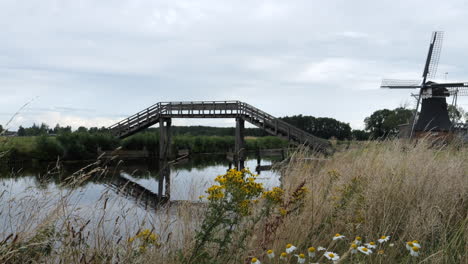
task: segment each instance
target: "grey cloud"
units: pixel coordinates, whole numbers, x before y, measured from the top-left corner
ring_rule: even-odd
[[[467,71],[466,61],[468,40],[466,36],[468,5],[463,1],[335,1],[331,2],[303,1],[286,2],[282,1],[124,1],[54,1],[26,2],[6,0],[0,2],[0,92],[0,112],[12,112],[30,99],[39,96],[28,111],[39,109],[56,113],[46,116],[51,122],[68,121],[78,124],[101,117],[111,120],[136,112],[158,101],[240,99],[258,106],[275,115],[303,114],[334,117],[361,128],[365,116],[382,107],[393,108],[408,100],[411,91],[387,91],[378,89],[381,77],[418,78],[421,74],[431,31],[441,29],[447,32],[441,59],[439,78],[447,71],[449,79],[463,80]],[[41,115],[30,116],[25,122],[40,122]],[[465,98],[459,103],[466,104]]]

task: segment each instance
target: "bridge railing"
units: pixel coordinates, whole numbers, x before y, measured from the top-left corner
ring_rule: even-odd
[[[251,119],[252,122],[257,122],[257,125],[269,130],[273,134],[287,137],[290,140],[303,143],[310,143],[317,146],[321,146],[325,147],[329,145],[328,141],[318,138],[279,119],[249,104],[238,101],[195,101],[191,102],[161,102],[153,105],[113,125],[109,129],[117,136],[132,134],[155,123],[157,118],[162,117],[241,117]]]
[[[194,102],[165,102],[161,103],[161,115],[193,115],[197,114],[202,115],[222,115],[227,114],[231,115],[234,114],[238,114],[238,107],[239,101],[198,101]]]
[[[161,105],[161,103],[157,103],[125,119],[109,127],[110,130],[119,129],[119,130],[125,127],[130,128],[136,123],[140,123],[142,118],[149,119],[160,113]]]

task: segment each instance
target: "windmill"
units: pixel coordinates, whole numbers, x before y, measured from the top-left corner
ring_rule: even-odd
[[[453,125],[449,117],[448,110],[447,97],[454,96],[453,102],[455,105],[457,96],[468,96],[468,82],[446,82],[442,83],[432,81],[436,74],[441,51],[444,32],[440,31],[433,31],[431,38],[428,53],[422,76],[422,80],[406,80],[384,79],[382,81],[381,88],[400,89],[419,89],[419,93],[413,95],[417,100],[416,108],[412,119],[411,126],[410,139],[414,135],[420,135],[426,132],[434,132],[447,133],[452,130]],[[421,104],[421,110],[417,119],[418,109]]]

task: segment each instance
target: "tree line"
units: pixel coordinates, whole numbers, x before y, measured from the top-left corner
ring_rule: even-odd
[[[8,146],[9,153],[29,158],[38,157],[42,159],[51,159],[59,157],[72,160],[87,159],[95,158],[99,149],[110,150],[120,147],[127,150],[137,150],[146,149],[152,151],[157,150],[159,145],[159,128],[150,128],[143,132],[122,140],[112,137],[106,127],[80,127],[73,131],[70,126],[63,127],[58,124],[52,128],[43,123],[39,125],[34,124],[30,127],[19,126],[16,143]],[[365,130],[353,130],[348,123],[341,122],[335,119],[300,115],[281,117],[282,120],[316,136],[326,139],[349,140],[360,140],[379,139],[397,136],[399,129],[399,125],[411,122],[415,110],[402,107],[391,109],[383,109],[375,111],[369,116],[364,119]],[[225,152],[234,146],[234,127],[182,126],[173,126],[171,130],[173,135],[173,150],[188,149],[195,153]],[[271,136],[267,136],[266,132],[258,128],[245,128],[246,148],[250,150],[265,148],[278,148],[287,146],[288,142]],[[449,107],[450,118],[455,122],[462,122],[468,120],[468,114],[461,108]],[[0,152],[6,150],[5,146],[0,145]],[[27,137],[33,137],[33,140],[20,140]],[[0,127],[0,133],[4,129]]]

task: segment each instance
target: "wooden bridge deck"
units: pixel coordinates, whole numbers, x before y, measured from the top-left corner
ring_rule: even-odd
[[[283,138],[296,145],[303,144],[307,145],[319,151],[327,153],[332,152],[331,144],[326,140],[316,137],[277,118],[261,110],[246,103],[238,101],[199,101],[197,102],[161,102],[153,105],[109,127],[109,129],[113,135],[119,138],[125,138],[149,127],[165,119],[176,118],[239,118],[248,122],[264,130],[269,134]]]

